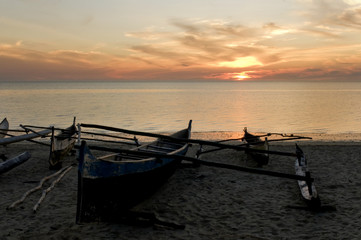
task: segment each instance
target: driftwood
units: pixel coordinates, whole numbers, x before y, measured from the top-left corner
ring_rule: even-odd
[[[49,193],[55,186],[65,175],[67,173],[71,170],[72,166],[68,166],[57,179],[53,181],[50,187],[43,191],[42,195],[36,204],[34,205],[33,210],[34,214],[36,212],[41,203],[45,198],[48,192]]]
[[[31,155],[29,152],[25,152],[21,154],[0,164],[0,174],[4,173],[27,161],[31,156]]]
[[[32,193],[38,190],[40,190],[44,183],[48,180],[60,174],[66,170],[66,169],[70,167],[71,166],[68,166],[63,168],[51,175],[45,177],[40,181],[39,185],[35,187],[24,193],[22,197],[18,200],[13,203],[9,206],[8,205],[7,209],[11,209],[15,208],[18,204],[22,203],[26,198],[28,196]]]

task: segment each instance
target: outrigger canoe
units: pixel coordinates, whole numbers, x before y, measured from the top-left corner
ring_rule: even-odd
[[[73,148],[75,144],[77,132],[75,124],[75,117],[73,123],[73,124],[67,128],[62,130],[61,131],[58,135],[54,135],[54,128],[52,128],[51,144],[50,148],[49,161],[49,169],[53,170],[57,170],[61,168],[62,166],[62,162],[64,157],[68,155],[69,153]]]
[[[245,127],[244,130],[244,134],[243,139],[246,143],[249,148],[260,150],[264,150],[268,151],[269,149],[269,144],[267,139],[266,137],[264,141],[262,141],[260,137],[252,134],[247,131],[247,127]],[[246,151],[247,154],[261,166],[263,165],[267,165],[269,160],[269,154],[267,153],[252,152]]]
[[[303,198],[307,204],[311,209],[319,209],[321,205],[320,199],[315,186],[313,182],[309,182],[301,180],[297,180],[298,184]],[[307,161],[303,152],[301,148],[296,144],[296,151],[297,157],[295,163],[295,169],[296,175],[308,177],[310,177],[310,173],[307,166]]]
[[[0,138],[4,138],[6,135],[8,131],[9,127],[9,123],[7,119],[8,118],[4,118],[0,124]]]
[[[172,158],[163,157],[159,158],[151,157],[146,157],[134,154],[130,155],[117,153],[97,158],[92,153],[86,142],[82,141],[79,153],[78,184],[78,193],[76,223],[96,221],[100,220],[111,221],[117,219],[129,210],[153,194],[175,171],[181,160]],[[160,153],[170,155],[185,155],[189,147],[189,143],[181,143],[159,137],[156,141],[134,148],[135,152],[150,153]],[[191,135],[191,120],[188,127],[169,136],[176,138],[189,139]]]

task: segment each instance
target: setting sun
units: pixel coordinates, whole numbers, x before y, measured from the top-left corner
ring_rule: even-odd
[[[242,73],[233,77],[235,78],[233,79],[240,81],[247,79],[251,78],[250,77],[245,75],[241,75],[244,73]]]
[[[248,57],[241,57],[235,58],[237,59],[233,61],[221,62],[216,65],[223,67],[238,68],[240,68],[254,66],[262,66],[262,63],[258,61],[255,57],[250,56]]]

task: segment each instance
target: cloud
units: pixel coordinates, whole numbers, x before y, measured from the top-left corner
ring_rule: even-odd
[[[172,25],[177,27],[185,33],[189,35],[199,36],[200,37],[209,35],[216,34],[212,37],[221,39],[225,37],[228,39],[233,38],[240,39],[238,38],[245,39],[253,38],[259,34],[258,30],[254,28],[245,27],[244,25],[238,24],[229,23],[224,21],[219,20],[207,21],[203,20],[203,21],[198,20],[198,21],[183,20],[179,19],[173,19],[171,22]]]
[[[112,48],[109,44],[101,43],[95,47],[81,50],[64,49],[60,47],[56,50],[48,50],[38,50],[41,43],[36,42],[31,46],[29,42],[17,40],[12,43],[0,44],[0,80],[13,79],[109,79],[141,80],[202,79],[233,79],[237,76],[271,80],[298,79],[354,79],[360,76],[361,52],[358,38],[361,25],[361,7],[355,4],[351,5],[341,1],[319,1],[302,1],[305,7],[299,14],[304,21],[294,23],[270,21],[254,26],[221,20],[187,19],[170,19],[168,28],[151,27],[121,34],[127,39],[121,39],[120,44]],[[91,24],[94,18],[90,15],[84,19],[83,24]]]
[[[322,29],[322,26],[311,26],[313,27],[308,26],[303,28],[302,28],[298,31],[304,33],[311,34],[311,35],[323,37],[327,39],[341,38],[340,32],[339,30],[335,30],[333,31],[330,29]]]
[[[34,80],[45,79],[49,80],[72,79],[102,79],[112,71],[107,68],[106,64],[97,65],[96,63],[104,63],[107,56],[97,53],[90,52],[86,53],[77,51],[61,50],[50,52],[45,52],[28,49],[27,50],[26,45],[17,43],[13,45],[0,45],[0,80]]]
[[[135,51],[139,54],[143,54],[142,57],[154,57],[155,60],[165,59],[178,65],[186,66],[197,65],[207,65],[219,63],[219,62],[234,61],[242,57],[255,57],[258,61],[263,62],[277,61],[280,58],[274,53],[269,54],[265,48],[261,45],[256,46],[252,40],[257,39],[257,37],[261,37],[262,31],[259,29],[248,28],[241,25],[237,25],[216,21],[195,21],[195,22],[176,20],[173,19],[171,22],[173,26],[179,29],[172,34],[168,33],[164,42],[157,42],[132,46],[131,50]],[[150,33],[148,29],[144,34],[138,33],[129,33],[128,36],[140,36],[143,38],[146,36],[159,35],[156,33]],[[178,61],[178,64],[174,63]]]
[[[361,6],[356,7],[347,9],[339,15],[338,19],[341,21],[338,23],[344,26],[359,29],[361,30]]]
[[[86,17],[85,15],[81,21],[81,24],[84,25],[88,25],[92,23],[94,21],[95,17],[92,15],[87,15]]]
[[[340,28],[341,27],[361,29],[361,1],[336,1],[318,0],[314,0],[305,4],[306,10],[301,13],[309,22],[308,25],[311,26],[328,26],[329,30],[331,33],[336,27]],[[326,32],[326,30],[323,31]]]

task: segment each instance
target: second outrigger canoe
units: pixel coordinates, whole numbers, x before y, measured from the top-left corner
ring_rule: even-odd
[[[264,141],[262,141],[260,137],[252,134],[248,132],[246,126],[244,129],[244,133],[243,140],[247,143],[247,147],[259,150],[264,150],[268,151],[269,149],[269,144],[267,139],[266,137]],[[267,153],[251,152],[247,152],[246,150],[246,152],[251,158],[257,162],[259,166],[266,165],[268,164],[269,160],[269,154]]]
[[[77,132],[75,124],[75,117],[73,123],[73,124],[67,128],[62,130],[61,131],[58,135],[54,135],[54,127],[52,130],[51,142],[49,158],[49,169],[53,170],[57,170],[61,168],[63,159],[73,148],[75,144]]]
[[[76,219],[77,223],[101,220],[113,220],[119,217],[154,193],[175,171],[181,160],[177,159],[164,157],[160,158],[139,156],[141,155],[112,154],[98,158],[94,156],[84,140],[83,140],[79,153],[78,184],[78,195]],[[185,155],[189,147],[189,143],[180,143],[165,139],[159,138],[155,141],[133,149],[140,152],[159,153],[170,155]],[[191,135],[191,120],[188,127],[169,136],[176,138],[189,139]]]

